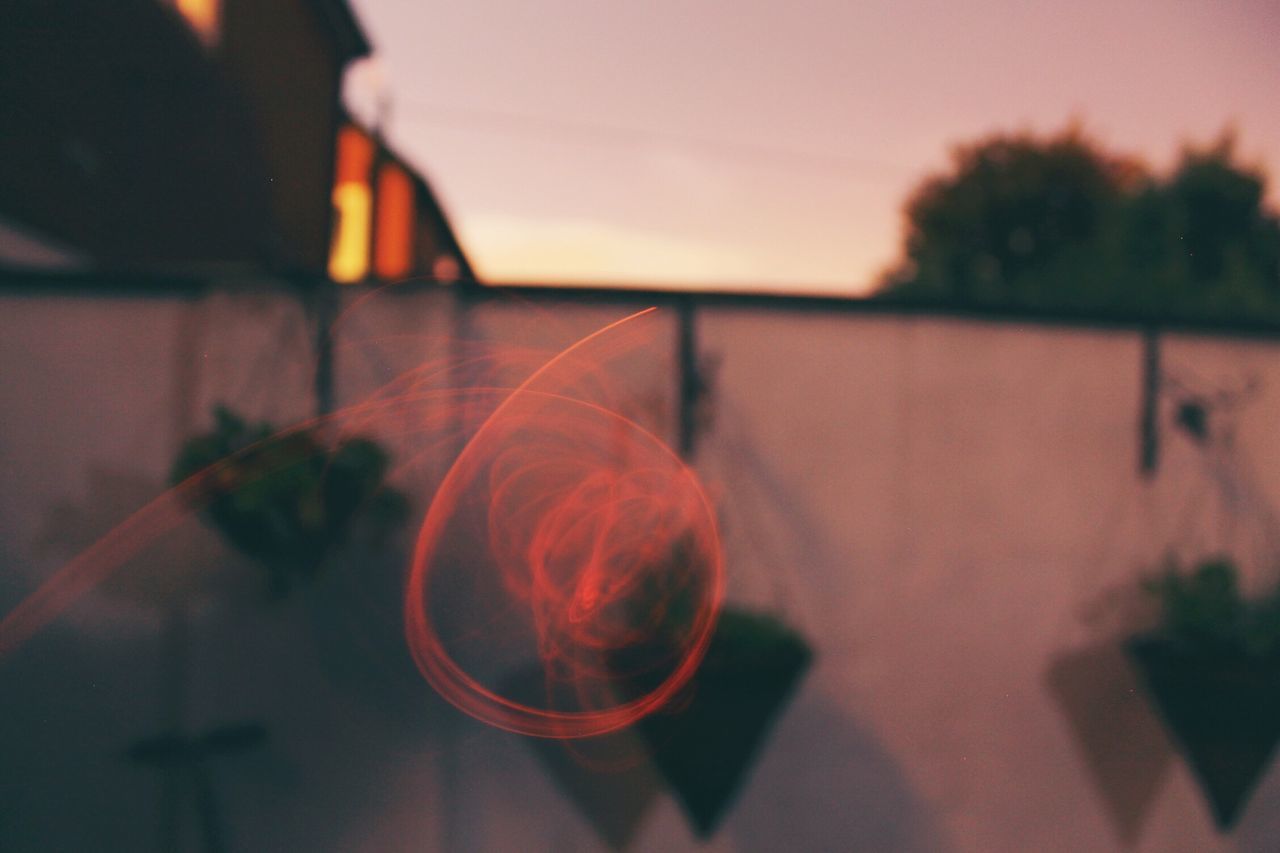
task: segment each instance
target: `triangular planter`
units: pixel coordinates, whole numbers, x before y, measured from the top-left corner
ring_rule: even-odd
[[[1077,649],[1055,658],[1046,673],[1046,686],[1066,719],[1086,767],[1121,843],[1128,847],[1136,844],[1174,752],[1159,719],[1143,696],[1134,691],[1139,683],[1120,641],[1111,640]]]
[[[748,777],[750,767],[775,720],[791,696],[812,659],[811,648],[798,634],[769,617],[728,609],[722,613],[705,658],[686,689],[669,707],[640,720],[635,728],[648,744],[654,763],[685,812],[697,836],[708,839],[715,832]],[[615,657],[614,666],[621,674],[646,671],[646,661],[661,660],[663,652],[653,648],[633,650]],[[653,690],[656,678],[624,677],[624,690],[633,698]]]
[[[635,731],[626,729],[604,736],[578,740],[564,740],[532,737],[524,738],[563,794],[571,801],[601,839],[613,849],[624,850],[633,839],[661,789],[661,782],[649,759],[647,748]],[[544,673],[540,666],[522,669],[505,682],[502,694],[538,706],[545,701]]]
[[[1160,713],[1206,796],[1219,829],[1228,831],[1239,818],[1249,797],[1268,767],[1280,737],[1280,657],[1252,658],[1237,652],[1200,650],[1159,637],[1138,637],[1127,646]]]

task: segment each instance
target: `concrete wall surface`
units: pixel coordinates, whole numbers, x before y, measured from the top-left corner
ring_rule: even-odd
[[[1224,335],[1162,333],[1154,472],[1140,472],[1144,355],[1140,329],[720,304],[696,311],[698,352],[708,384],[694,463],[716,501],[733,605],[774,613],[805,634],[816,660],[776,724],[722,829],[698,843],[669,794],[658,791],[639,820],[629,849],[747,851],[1259,851],[1280,849],[1280,773],[1265,774],[1233,833],[1218,833],[1193,778],[1144,699],[1120,644],[1141,622],[1138,582],[1170,550],[1187,558],[1228,551],[1242,562],[1251,591],[1275,581],[1277,527],[1271,508],[1280,497],[1280,341]],[[458,715],[422,681],[403,646],[398,602],[409,543],[343,561],[281,603],[264,600],[253,568],[195,520],[156,541],[0,660],[0,850],[152,850],[165,837],[197,850],[204,820],[215,813],[229,850],[482,851],[607,849],[525,740]],[[12,288],[0,293],[0,617],[63,565],[168,486],[169,467],[183,439],[208,426],[215,402],[282,425],[315,412],[315,322],[289,292],[244,281],[194,294],[95,294]],[[333,328],[333,386],[337,407],[358,403],[408,371],[497,343],[533,359],[644,306],[576,299],[483,299],[463,307],[444,289],[372,294],[351,291]],[[670,442],[679,434],[677,316],[660,311],[616,378],[627,414]],[[125,759],[129,746],[177,721],[192,732],[247,719],[267,726],[266,745],[201,765],[217,808],[200,810],[199,784]],[[1211,398],[1209,443],[1199,443],[1175,422],[1180,401]],[[181,613],[182,675],[172,671],[174,616]],[[413,493],[417,513],[431,496]]]

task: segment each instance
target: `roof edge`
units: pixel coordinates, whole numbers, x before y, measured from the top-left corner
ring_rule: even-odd
[[[346,0],[310,0],[313,6],[332,35],[339,50],[343,65],[353,60],[369,56],[372,52],[372,47],[354,11]]]

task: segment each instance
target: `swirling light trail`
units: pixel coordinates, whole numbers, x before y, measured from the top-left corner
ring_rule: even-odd
[[[436,462],[459,428],[470,435],[440,480],[419,529],[406,587],[403,612],[408,648],[423,675],[448,702],[483,722],[525,735],[580,739],[618,730],[673,701],[693,676],[709,644],[723,596],[724,577],[714,513],[697,477],[660,439],[609,405],[607,373],[611,361],[636,349],[640,337],[633,328],[649,309],[608,325],[560,352],[512,387],[438,388],[450,367],[429,364],[395,379],[366,401],[277,434],[320,426],[340,436],[372,429],[376,434],[419,439],[417,450],[399,461],[400,468]],[[63,567],[0,621],[0,656],[12,651],[160,535],[191,516],[208,483],[225,473],[239,453],[200,472],[158,497]],[[501,646],[503,625],[516,625],[515,636],[530,636],[545,675],[547,704],[529,705],[504,695],[458,661],[458,652],[482,656],[490,640]],[[458,631],[442,632],[436,609],[450,609],[460,577],[487,593],[479,605],[487,612]],[[649,650],[640,672],[619,670],[620,655],[638,649]],[[638,676],[651,687],[637,697],[618,680]]]

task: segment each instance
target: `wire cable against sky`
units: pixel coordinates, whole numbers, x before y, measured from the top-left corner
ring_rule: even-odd
[[[903,170],[914,170],[912,165],[852,157],[825,152],[805,151],[701,136],[673,131],[639,128],[489,109],[411,101],[396,101],[394,112],[405,114],[406,121],[494,133],[511,133],[548,138],[558,142],[632,146],[652,144],[665,144],[769,166],[829,172],[860,172],[872,178],[899,181]]]

